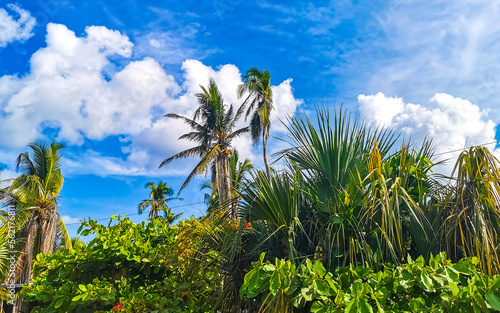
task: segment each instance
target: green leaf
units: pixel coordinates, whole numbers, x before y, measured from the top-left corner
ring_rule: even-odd
[[[301,294],[305,301],[312,301],[312,299],[313,291],[309,288],[302,288],[301,290]]]
[[[500,276],[494,279],[489,287],[489,290],[498,290],[500,287]]]
[[[492,290],[487,293],[486,292],[485,299],[486,301],[494,310],[499,311],[500,311],[500,292],[497,290]]]
[[[472,275],[472,272],[464,265],[460,263],[458,263],[456,264],[450,265],[449,268],[450,268],[457,273],[459,273],[467,275]]]
[[[318,261],[317,260],[314,264],[313,269],[314,272],[321,277],[322,277],[326,274],[326,270],[322,263]]]
[[[276,270],[276,266],[275,265],[268,263],[270,264],[265,264],[263,267],[264,270],[267,271],[274,271]]]
[[[72,298],[72,302],[75,302],[79,300],[84,296],[82,295],[78,295]]]
[[[358,313],[358,300],[356,299],[354,300],[349,302],[349,303],[346,307],[345,311],[343,312],[350,313]]]
[[[421,273],[420,278],[425,290],[429,292],[434,292],[435,290],[431,279],[425,270],[424,269]]]
[[[325,312],[324,303],[321,301],[317,301],[313,303],[310,310],[311,313],[321,313]]]
[[[54,305],[54,308],[59,308],[64,302],[64,298],[61,298],[57,300]]]
[[[87,292],[87,287],[84,285],[80,284],[79,287],[80,290],[84,292]]]
[[[278,272],[274,272],[271,277],[270,282],[270,288],[269,286],[270,292],[274,295],[276,295],[278,291],[281,286],[281,282],[279,273]]]
[[[372,308],[365,300],[365,299],[362,298],[358,300],[358,304],[359,310],[358,312],[363,313],[373,313],[373,309]]]
[[[315,286],[316,292],[317,292],[322,295],[326,296],[328,295],[330,290],[329,286],[327,282],[323,280],[316,280],[315,282]]]
[[[453,296],[457,296],[459,292],[459,287],[458,289],[457,283],[456,285],[453,281],[449,281],[448,283],[451,291],[452,291]]]

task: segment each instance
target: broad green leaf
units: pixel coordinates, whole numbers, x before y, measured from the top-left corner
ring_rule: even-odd
[[[322,263],[318,261],[317,260],[314,264],[313,269],[314,272],[318,275],[322,277],[326,274],[326,270]]]
[[[459,292],[459,288],[458,288],[457,284],[456,284],[452,281],[450,280],[448,283],[451,291],[452,291],[453,296],[457,296]]]
[[[421,273],[420,278],[425,290],[429,292],[434,292],[435,290],[433,283],[427,272],[424,269]]]
[[[487,293],[486,292],[485,299],[486,301],[494,310],[499,311],[500,311],[500,292],[497,290],[492,290]]]
[[[54,305],[54,308],[59,308],[64,302],[64,298],[61,298],[57,300]]]
[[[279,273],[278,272],[274,272],[271,277],[270,280],[270,288],[269,286],[270,292],[274,295],[276,295],[279,290],[281,286],[281,282]]]
[[[359,312],[362,313],[373,313],[373,310],[371,306],[367,303],[365,299],[362,298],[358,300],[358,304]]]
[[[489,285],[489,290],[498,290],[500,287],[500,276],[497,277],[492,281],[490,287]]]
[[[321,301],[315,301],[312,305],[310,311],[312,313],[321,313],[325,312],[325,306],[323,302]]]

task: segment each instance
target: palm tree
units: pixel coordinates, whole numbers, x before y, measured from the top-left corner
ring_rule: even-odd
[[[262,136],[263,144],[263,157],[268,179],[270,179],[271,175],[269,164],[267,157],[267,144],[270,133],[271,122],[270,117],[273,110],[273,95],[270,82],[271,77],[270,73],[267,69],[263,71],[252,66],[247,72],[244,77],[244,83],[238,87],[238,96],[241,97],[248,92],[248,95],[243,104],[248,104],[248,108],[246,113],[246,117],[252,114],[250,125],[250,133],[254,144],[258,143]]]
[[[229,170],[232,182],[231,187],[232,207],[236,208],[239,204],[241,197],[242,188],[247,174],[253,167],[252,162],[247,159],[241,162],[239,159],[239,155],[237,151],[228,157],[229,166]],[[215,188],[216,182],[213,181],[216,177],[215,168],[214,166],[212,169],[212,181],[206,180],[204,181],[200,190],[209,190],[212,192],[209,194],[205,194],[205,201],[208,205],[208,212],[212,212],[218,205],[218,197],[217,188]]]
[[[60,239],[65,247],[71,249],[71,241],[58,210],[57,200],[63,185],[64,180],[61,171],[61,159],[60,150],[64,147],[53,142],[48,146],[41,142],[36,142],[28,146],[32,149],[32,157],[28,152],[20,154],[17,160],[17,169],[24,173],[15,179],[7,191],[15,201],[16,211],[16,226],[19,230],[19,237],[23,238],[17,263],[16,279],[21,283],[27,283],[31,278],[31,270],[33,259],[38,253],[51,253],[54,249],[58,232],[62,234]]]
[[[160,165],[161,168],[176,159],[191,157],[199,157],[200,161],[190,173],[180,189],[179,192],[186,187],[196,174],[200,175],[206,172],[211,163],[215,168],[215,180],[221,204],[229,203],[231,196],[231,177],[229,171],[229,165],[228,156],[232,154],[231,147],[232,140],[243,133],[248,131],[248,127],[246,127],[235,130],[236,123],[243,113],[243,105],[235,113],[232,104],[227,110],[220,92],[214,80],[210,79],[208,88],[201,86],[203,92],[196,94],[200,106],[195,112],[192,119],[173,113],[165,115],[172,118],[180,119],[192,127],[192,131],[179,137],[179,139],[187,139],[196,143],[196,146],[178,153],[171,157],[164,160]]]
[[[173,221],[180,216],[178,215],[174,215],[166,203],[174,199],[180,199],[177,197],[171,197],[174,193],[172,188],[164,182],[159,181],[157,185],[152,182],[148,182],[144,187],[151,189],[150,195],[150,199],[143,200],[138,207],[138,214],[142,214],[148,207],[150,209],[149,218],[159,218],[159,211],[165,211],[165,218],[168,223],[174,222]]]

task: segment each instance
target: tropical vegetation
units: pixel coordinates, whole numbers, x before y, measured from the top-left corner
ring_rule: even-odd
[[[499,160],[486,147],[474,146],[460,152],[451,175],[437,174],[432,137],[417,143],[393,131],[368,125],[344,108],[317,107],[313,113],[292,115],[284,123],[288,133],[280,138],[286,148],[268,156],[268,140],[272,133],[271,122],[274,106],[269,71],[252,68],[245,75],[244,82],[236,91],[242,102],[238,107],[226,104],[214,79],[197,94],[198,106],[191,117],[170,113],[165,116],[183,121],[192,129],[179,140],[188,140],[194,146],[164,159],[160,168],[178,159],[196,158],[197,163],[179,189],[179,193],[197,176],[211,176],[201,185],[206,194],[207,212],[204,216],[173,222],[180,217],[172,212],[167,202],[175,199],[173,189],[165,182],[145,184],[150,196],[137,205],[139,215],[149,209],[148,222],[137,223],[114,215],[106,226],[90,219],[82,223],[79,236],[91,236],[88,242],[69,238],[59,215],[57,199],[62,187],[60,146],[54,143],[49,146],[39,142],[29,146],[34,154],[20,154],[17,164],[22,174],[2,190],[4,207],[0,232],[0,273],[6,278],[6,263],[1,247],[5,247],[9,212],[14,210],[16,217],[17,258],[16,282],[24,283],[22,294],[23,302],[30,302],[34,312],[455,312],[492,312],[500,309],[500,175]],[[236,138],[248,134],[256,143],[263,139],[263,170],[240,156],[233,145]],[[251,116],[249,126],[243,126],[242,115]]]

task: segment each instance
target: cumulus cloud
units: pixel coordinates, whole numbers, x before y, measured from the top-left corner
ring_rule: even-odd
[[[23,77],[8,76],[0,78],[0,91],[6,89],[0,101],[0,107],[5,115],[0,126],[0,131],[4,134],[0,140],[1,146],[20,147],[38,138],[45,125],[60,129],[56,140],[74,144],[81,144],[84,138],[99,139],[123,133],[136,134],[150,125],[152,116],[150,111],[155,104],[166,99],[168,91],[175,93],[177,87],[172,76],[166,75],[158,63],[151,59],[132,62],[108,81],[103,75],[103,69],[110,63],[109,57],[115,55],[126,57],[131,55],[132,44],[127,37],[103,27],[90,27],[86,28],[87,36],[83,38],[78,37],[63,25],[49,24],[47,28],[47,47],[39,50],[31,57],[31,72]]]
[[[215,69],[196,60],[185,60],[182,64],[182,83],[177,82],[172,75],[167,74],[157,61],[149,57],[139,60],[132,60],[121,69],[113,71],[112,58],[126,59],[132,57],[134,47],[129,38],[117,31],[95,26],[87,27],[85,36],[80,37],[63,25],[48,23],[46,40],[47,46],[34,53],[30,61],[30,72],[22,76],[0,76],[0,147],[16,150],[37,139],[44,139],[44,132],[48,127],[55,131],[57,140],[73,147],[82,145],[90,139],[95,142],[111,136],[121,136],[122,156],[107,156],[92,149],[69,149],[65,156],[65,168],[68,173],[108,175],[179,175],[188,171],[193,164],[187,162],[159,171],[157,167],[161,160],[192,145],[189,141],[179,141],[178,137],[191,129],[179,120],[163,118],[164,114],[173,112],[190,117],[198,105],[195,94],[200,91],[200,85],[207,86],[210,77],[215,79],[227,104],[241,105],[236,93],[237,86],[242,83],[242,74],[235,65],[227,64]],[[294,97],[291,85],[292,80],[288,79],[273,87],[276,111],[272,118],[279,132],[279,119],[293,113],[301,101]],[[234,144],[243,156],[255,160],[248,136],[235,139]],[[0,153],[0,162],[12,162],[2,158]]]
[[[432,138],[437,154],[442,154],[438,159],[442,160],[447,159],[454,160],[460,152],[448,153],[450,151],[459,150],[467,146],[495,142],[496,124],[488,118],[488,112],[467,100],[442,93],[435,94],[426,105],[407,103],[401,98],[395,97],[388,97],[381,93],[373,95],[359,95],[358,99],[360,115],[368,122],[403,133],[407,138],[411,137],[414,142],[421,142],[426,137]],[[449,174],[452,168],[453,163],[448,163],[440,170]],[[496,146],[490,144],[490,149]]]
[[[18,41],[24,41],[28,39],[33,36],[32,31],[36,23],[36,19],[27,11],[14,4],[8,4],[7,7],[9,9],[9,13],[6,9],[0,8],[0,48],[4,47],[13,42]]]

